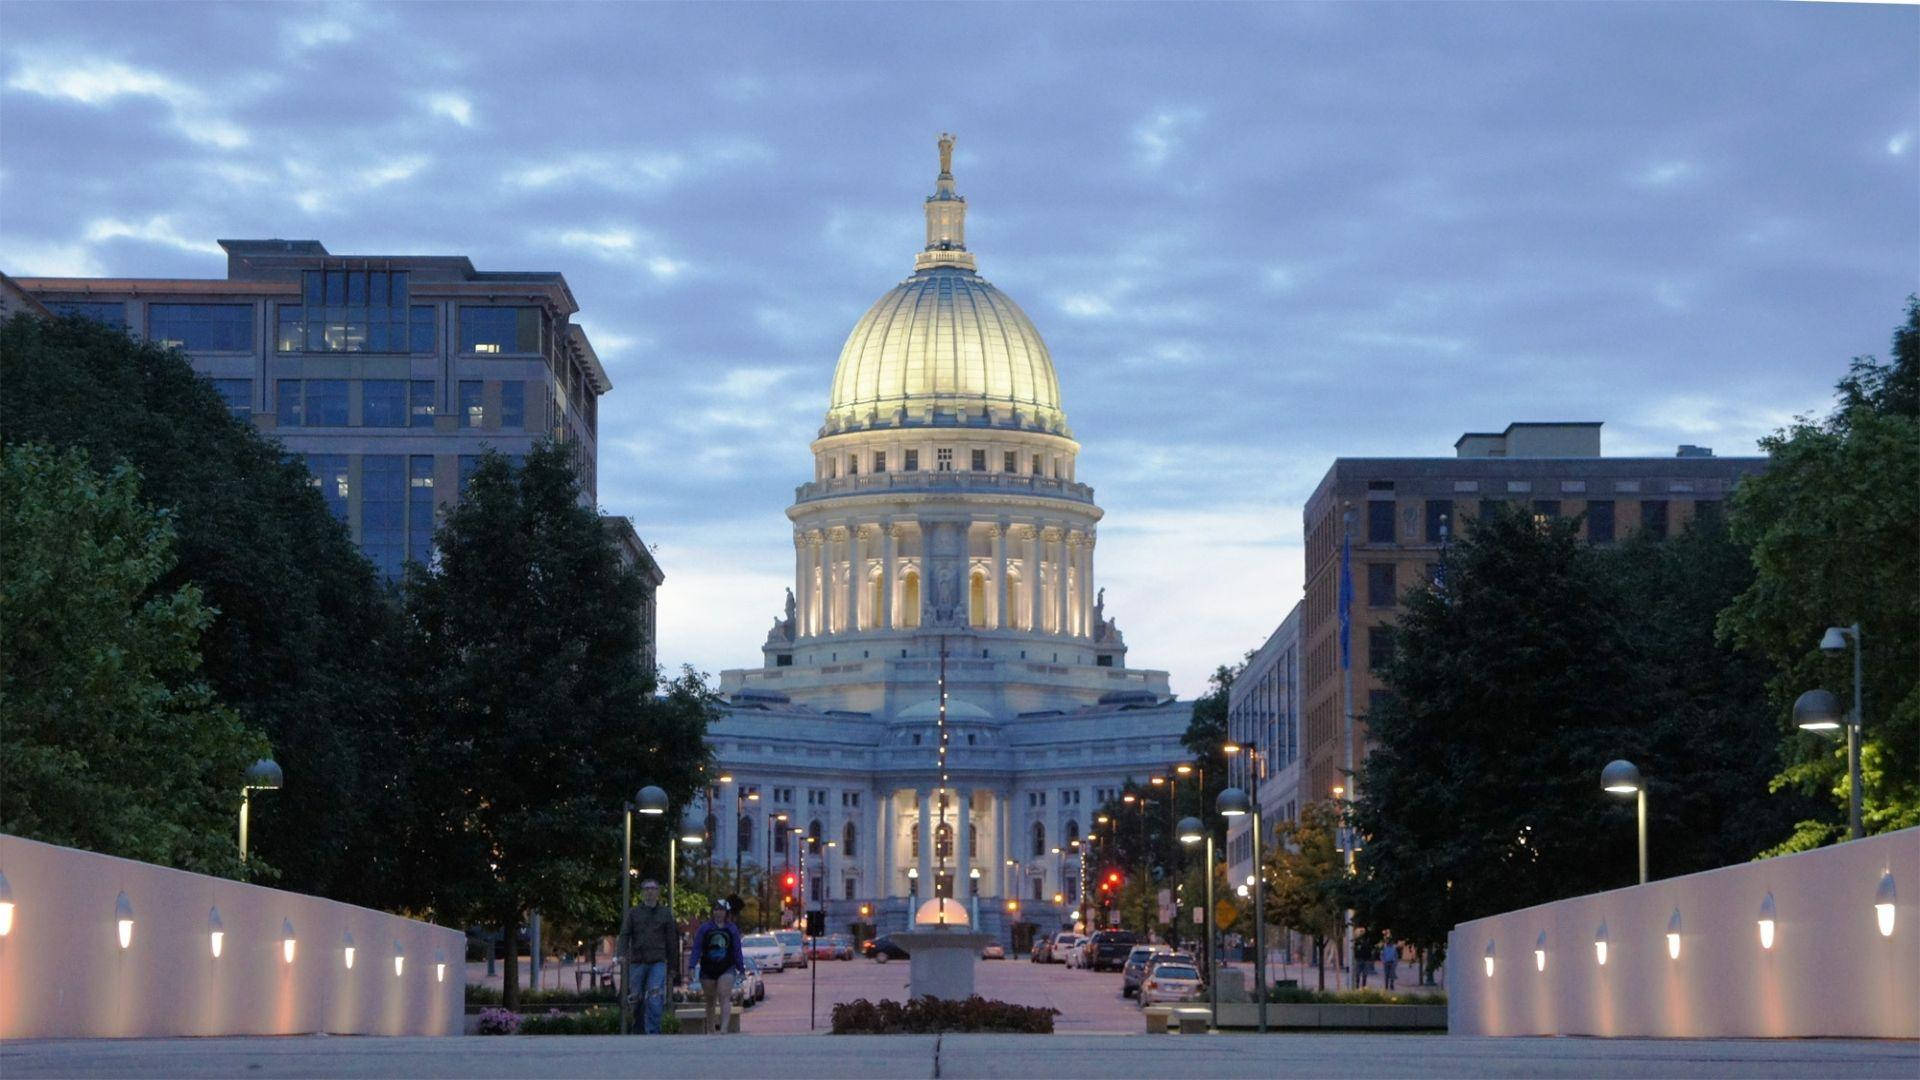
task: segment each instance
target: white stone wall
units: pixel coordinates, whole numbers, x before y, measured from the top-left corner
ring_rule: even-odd
[[[0,940],[0,1039],[304,1034],[458,1035],[463,1025],[465,938],[463,932],[336,902],[0,834],[0,863],[13,903],[11,928]],[[122,949],[117,936],[117,898],[124,893],[134,914],[130,944]],[[221,956],[212,955],[209,914],[217,908],[223,932]],[[293,960],[286,960],[282,937],[289,922],[296,936]],[[343,945],[349,932],[356,943],[354,968],[345,967]],[[394,963],[396,942],[405,960],[397,975]]]
[[[1835,1037],[1920,1038],[1920,829],[1909,829],[1825,848],[1552,903],[1458,925],[1448,939],[1449,1029],[1454,1035],[1564,1035],[1715,1038],[1742,1037]],[[1876,890],[1891,871],[1897,895],[1893,933],[1882,936],[1875,913]],[[1772,948],[1762,947],[1759,917],[1769,894],[1775,915]],[[1675,911],[1680,917],[1680,956],[1670,957],[1666,935]],[[1595,936],[1604,923],[1608,948],[1605,965],[1598,962]],[[1534,951],[1545,933],[1545,968],[1537,965]],[[1489,945],[1494,950],[1491,975],[1486,962]]]

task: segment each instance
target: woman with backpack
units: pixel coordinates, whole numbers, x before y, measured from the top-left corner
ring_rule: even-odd
[[[711,1034],[727,1034],[731,1020],[731,993],[736,980],[744,968],[740,934],[727,901],[717,898],[713,903],[710,916],[693,934],[692,966],[701,986],[705,1004],[705,1032]]]

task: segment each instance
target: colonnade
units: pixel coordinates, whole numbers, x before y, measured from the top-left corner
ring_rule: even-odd
[[[982,629],[1016,630],[1089,639],[1094,633],[1093,555],[1096,531],[1079,523],[1039,521],[1014,523],[969,521],[958,573],[965,624]],[[923,530],[916,524],[882,522],[875,524],[836,524],[794,531],[798,636],[814,637],[878,629],[902,630],[919,627],[930,571]],[[986,555],[974,556],[975,538],[985,540]]]

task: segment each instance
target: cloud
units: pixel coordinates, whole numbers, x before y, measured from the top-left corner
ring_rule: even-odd
[[[1887,153],[1894,156],[1905,156],[1913,144],[1913,133],[1909,131],[1902,131],[1891,137],[1886,144]]]
[[[1184,130],[1198,124],[1205,116],[1199,109],[1182,108],[1158,110],[1134,126],[1133,135],[1137,159],[1145,166],[1151,169],[1160,167],[1182,144]]]
[[[472,104],[465,96],[451,92],[443,92],[430,95],[425,102],[430,114],[447,118],[462,127],[471,128],[475,123]]]
[[[553,239],[560,246],[583,252],[606,261],[637,265],[643,268],[657,280],[666,281],[676,278],[688,269],[689,263],[658,252],[660,242],[648,234],[621,227],[608,227],[596,229],[577,228],[560,231]]]
[[[97,219],[89,224],[83,236],[88,244],[96,244],[118,239],[131,239],[171,247],[188,253],[224,256],[222,249],[212,240],[184,235],[178,229],[169,215],[157,215],[140,224],[112,219]]]
[[[1633,178],[1635,184],[1642,187],[1667,187],[1674,186],[1694,178],[1699,170],[1689,161],[1665,161],[1650,164],[1642,168]]]
[[[48,57],[25,60],[8,80],[6,87],[48,98],[69,100],[93,107],[104,107],[123,97],[150,98],[170,107],[174,128],[192,141],[224,149],[235,149],[249,142],[246,130],[212,112],[206,94],[160,74],[108,59],[56,59]]]
[[[24,240],[0,235],[0,269],[16,277],[96,277],[105,275],[104,267],[84,244]]]
[[[295,21],[285,24],[282,29],[282,39],[289,52],[299,53],[327,46],[345,44],[354,40],[355,34],[352,26],[346,21],[330,18]]]

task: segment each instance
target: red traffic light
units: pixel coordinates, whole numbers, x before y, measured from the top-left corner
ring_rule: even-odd
[[[788,892],[792,892],[795,888],[797,884],[797,875],[792,872],[787,872],[783,878],[783,886]]]
[[[1118,885],[1121,881],[1121,875],[1116,871],[1110,871],[1107,878],[1108,885]]]

